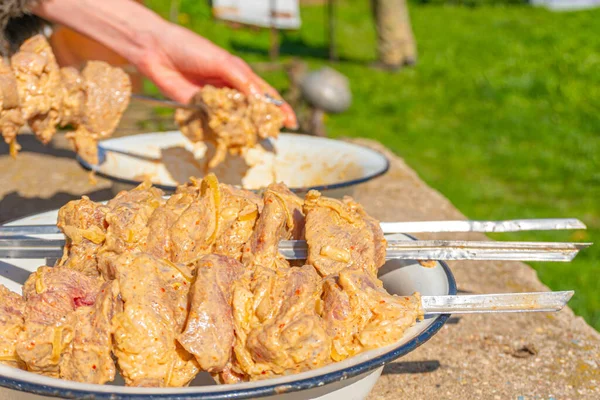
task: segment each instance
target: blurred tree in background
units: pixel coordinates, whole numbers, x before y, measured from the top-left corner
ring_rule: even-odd
[[[376,25],[378,41],[378,53],[379,61],[377,65],[382,68],[394,70],[400,68],[405,65],[412,65],[416,62],[417,56],[417,52],[416,45],[410,21],[406,0],[371,0]]]

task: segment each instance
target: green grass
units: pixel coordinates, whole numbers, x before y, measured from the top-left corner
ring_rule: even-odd
[[[600,330],[600,23],[600,10],[571,13],[551,13],[546,10],[520,6],[508,7],[485,6],[473,8],[445,6],[411,6],[411,16],[419,50],[418,66],[393,74],[373,71],[365,65],[375,57],[375,38],[367,0],[340,1],[338,13],[338,48],[342,61],[333,66],[351,79],[354,101],[350,111],[327,119],[328,133],[334,137],[367,137],[380,141],[406,160],[430,185],[439,190],[471,219],[493,219],[551,217],[579,217],[589,226],[587,232],[568,232],[497,234],[493,238],[507,240],[582,240],[599,242],[569,264],[533,263],[543,282],[554,290],[575,289],[577,294],[570,303],[574,311]],[[267,60],[268,32],[232,29],[210,20],[210,12],[203,2],[184,0],[178,21],[251,62]],[[319,5],[302,8],[302,31],[286,34],[283,40],[282,59],[298,55],[315,67],[327,64],[323,9]],[[287,82],[282,72],[266,74],[266,79],[283,91]],[[168,10],[157,0],[147,2],[165,16]]]

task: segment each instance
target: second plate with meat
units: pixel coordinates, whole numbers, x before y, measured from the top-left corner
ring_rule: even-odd
[[[278,139],[268,139],[259,146],[249,150],[244,157],[230,157],[209,172],[215,173],[221,182],[239,186],[252,190],[261,189],[275,182],[283,182],[295,193],[305,193],[311,189],[321,190],[325,196],[336,197],[351,193],[356,185],[373,179],[387,172],[390,163],[383,154],[363,146],[343,141],[297,134],[280,134]],[[102,141],[99,145],[100,163],[95,166],[78,157],[82,166],[116,182],[115,191],[131,188],[145,179],[150,179],[153,184],[171,192],[178,184],[185,182],[192,176],[200,177],[204,175],[207,161],[213,148],[203,143],[191,143],[178,131],[141,134]]]

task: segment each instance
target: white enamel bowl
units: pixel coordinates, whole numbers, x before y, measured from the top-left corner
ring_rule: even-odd
[[[269,380],[231,385],[214,385],[207,376],[201,374],[188,388],[135,388],[122,386],[122,381],[106,385],[96,385],[79,383],[50,378],[0,365],[0,399],[34,399],[51,397],[97,399],[218,399],[223,400],[257,398],[261,397],[284,400],[316,399],[327,400],[363,400],[372,389],[383,370],[383,365],[403,356],[428,340],[442,327],[449,315],[441,315],[425,319],[409,329],[400,341],[387,347],[363,353],[344,361],[304,373]],[[380,270],[380,277],[390,294],[409,295],[417,291],[424,295],[441,295],[456,294],[456,286],[453,275],[445,263],[440,262],[433,268],[425,268],[413,261],[397,260],[387,262]],[[14,260],[2,259],[0,263],[0,282],[12,290],[20,293],[21,286],[31,272],[44,264],[44,260]],[[16,225],[35,224],[54,224],[57,217],[57,211],[51,211],[11,222]],[[406,235],[390,235],[389,239],[412,240]]]
[[[305,135],[283,133],[276,139],[269,139],[252,149],[243,157],[228,156],[224,162],[213,170],[221,182],[240,186],[252,190],[263,188],[274,182],[282,182],[300,195],[314,188],[331,197],[339,197],[345,194],[351,194],[354,186],[384,174],[389,169],[389,162],[384,155],[366,147],[342,141]],[[178,131],[170,131],[135,135],[106,140],[99,143],[99,165],[92,165],[78,158],[82,166],[116,182],[116,190],[128,189],[139,183],[146,177],[151,179],[153,184],[169,192],[174,190],[177,185],[188,181],[190,176],[201,177],[205,174],[206,153],[214,151],[203,143],[191,143]]]

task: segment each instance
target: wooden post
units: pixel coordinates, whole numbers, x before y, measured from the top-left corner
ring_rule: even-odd
[[[277,15],[277,0],[270,0],[270,15],[271,19],[270,40],[270,47],[269,54],[271,61],[276,61],[279,56],[279,31],[276,25]]]
[[[335,0],[328,0],[327,15],[328,36],[329,50],[329,57],[330,61],[337,61],[337,54],[335,40]]]

